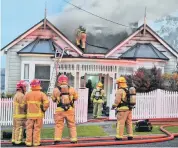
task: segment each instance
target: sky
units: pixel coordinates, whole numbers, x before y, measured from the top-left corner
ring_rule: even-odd
[[[30,28],[35,24],[39,22],[40,20],[44,18],[44,15],[45,3],[46,1],[47,9],[47,16],[49,17],[57,14],[61,12],[66,4],[63,0],[1,0],[1,48],[3,47],[13,40],[18,36]],[[4,55],[1,59],[1,67],[4,68],[5,66],[5,59]]]
[[[2,15],[1,22],[1,48],[3,47],[37,23],[44,18],[45,1],[47,5],[47,18],[58,27],[63,31],[70,29],[76,29],[77,26],[83,22],[88,25],[87,30],[91,26],[98,24],[100,25],[103,24],[107,25],[109,28],[113,29],[113,33],[117,32],[119,27],[117,27],[111,23],[106,22],[102,20],[87,14],[80,11],[73,7],[69,5],[63,0],[1,0],[1,17]],[[147,6],[148,13],[147,14],[148,19],[153,19],[159,16],[167,14],[171,11],[173,11],[178,8],[178,1],[176,0],[132,0],[134,1],[128,0],[112,0],[112,4],[110,0],[67,0],[77,5],[82,8],[99,15],[108,18],[117,22],[121,22],[124,24],[128,24],[130,20],[135,21],[141,18],[143,20],[144,11],[144,7],[143,5]],[[1,62],[2,63],[1,67],[4,68],[5,66],[5,57],[2,57]],[[71,31],[67,31],[70,35],[72,30]],[[150,23],[151,27],[155,25]],[[178,12],[176,14],[178,17]],[[68,25],[65,23],[68,22]]]

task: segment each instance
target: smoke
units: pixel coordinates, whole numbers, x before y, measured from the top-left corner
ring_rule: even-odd
[[[137,21],[143,20],[144,16],[145,6],[147,9],[147,19],[150,20],[154,20],[178,10],[178,0],[71,0],[69,2],[74,4],[81,8],[98,15],[100,16],[119,23],[124,24],[128,26],[132,23],[139,22]],[[66,35],[69,39],[74,40],[74,34],[76,29],[79,25],[83,25],[87,30],[87,32],[89,32],[96,36],[104,34],[104,35],[111,34],[117,34],[120,32],[127,31],[128,33],[132,31],[130,28],[119,26],[110,22],[101,19],[91,15],[68,4],[66,4],[66,6],[63,11],[63,12],[58,15],[50,17],[49,20]]]

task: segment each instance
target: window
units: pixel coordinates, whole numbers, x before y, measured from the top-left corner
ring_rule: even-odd
[[[42,65],[35,65],[35,78],[40,80],[41,81],[42,91],[47,92],[50,80],[50,66]]]
[[[24,64],[24,80],[29,80],[29,64]]]

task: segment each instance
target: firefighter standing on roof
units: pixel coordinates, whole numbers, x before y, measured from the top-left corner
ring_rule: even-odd
[[[93,103],[93,117],[96,118],[100,118],[102,115],[103,105],[106,101],[106,96],[104,90],[102,89],[103,85],[101,82],[99,82],[96,87],[96,89],[94,89],[91,95],[91,100]]]
[[[12,139],[12,144],[15,145],[21,145],[22,143],[23,136],[23,132],[25,125],[26,119],[26,115],[25,106],[23,104],[23,98],[26,92],[27,83],[24,81],[23,80],[19,81],[16,85],[16,89],[17,91],[13,99],[13,122]]]
[[[126,84],[126,79],[123,77],[119,77],[116,82],[118,85],[118,90],[116,91],[116,95],[115,102],[112,107],[113,109],[116,108],[117,114],[117,123],[116,136],[115,140],[122,140],[124,131],[125,123],[126,125],[126,127],[128,136],[128,140],[132,140],[133,138],[132,121],[132,105],[135,105],[135,99],[136,91],[134,87],[132,87],[128,89],[127,82]],[[130,93],[130,97],[129,95]]]
[[[28,106],[27,107],[27,114],[26,131],[26,142],[25,142],[27,146],[39,146],[40,144],[40,134],[43,122],[44,113],[47,109],[49,106],[49,101],[47,97],[44,93],[40,91],[42,89],[40,85],[41,85],[40,81],[38,79],[34,79],[30,84],[31,88],[32,91],[28,92],[24,97],[24,105]]]
[[[80,26],[79,27],[77,30],[76,35],[76,42],[77,46],[83,50],[83,52],[86,46],[86,29],[84,27]]]
[[[55,103],[56,101],[57,107],[56,111],[54,115],[55,125],[55,129],[54,140],[55,140],[54,144],[59,144],[62,138],[62,134],[64,126],[64,119],[66,119],[67,125],[69,129],[70,133],[70,139],[71,143],[76,143],[77,141],[77,134],[75,121],[75,117],[74,102],[75,101],[78,99],[78,94],[74,89],[73,87],[69,86],[68,85],[68,78],[67,76],[62,74],[58,78],[58,84],[56,88],[54,88],[52,98]]]

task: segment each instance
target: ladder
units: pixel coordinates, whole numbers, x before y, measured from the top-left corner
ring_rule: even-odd
[[[60,53],[57,49],[55,53],[55,58],[58,59],[54,61],[54,65],[50,79],[49,88],[48,86],[47,95],[51,96],[49,95],[51,95],[53,90],[55,86],[56,81],[58,73],[59,73],[59,65],[61,62],[62,58],[64,54],[64,50],[63,48],[61,56]],[[59,53],[60,56],[58,56]]]

